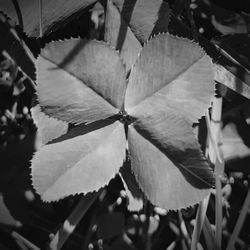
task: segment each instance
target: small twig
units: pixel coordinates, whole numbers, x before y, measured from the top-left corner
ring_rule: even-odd
[[[57,249],[61,249],[65,242],[75,229],[78,224],[90,207],[95,201],[99,196],[102,190],[101,188],[101,190],[91,195],[83,197],[76,206],[73,211],[69,216],[64,222],[62,226],[55,235],[52,239],[49,245],[49,249],[53,250]]]
[[[210,196],[209,194],[203,201],[201,201],[197,212],[195,224],[192,236],[191,245],[191,250],[196,250],[197,248],[197,244],[199,240],[203,225],[205,217],[206,217],[206,213],[209,200]]]
[[[235,246],[234,246],[236,242],[240,232],[245,220],[246,216],[247,215],[250,204],[250,187],[248,188],[248,192],[247,194],[243,205],[239,216],[235,226],[232,234],[229,241],[227,248],[227,250],[230,250],[235,249]]]

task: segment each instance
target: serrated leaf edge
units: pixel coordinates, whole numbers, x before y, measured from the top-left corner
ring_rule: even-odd
[[[38,68],[37,63],[40,57],[50,61],[50,60],[46,58],[42,55],[42,51],[46,46],[47,45],[55,43],[61,43],[66,42],[72,40],[80,40],[84,42],[95,42],[102,45],[106,46],[106,47],[111,49],[117,54],[122,65],[124,78],[125,80],[126,86],[123,98],[123,104],[121,109],[125,109],[124,108],[125,95],[128,83],[129,75],[126,74],[126,65],[123,59],[120,55],[120,51],[115,49],[109,42],[93,39],[82,38],[79,36],[75,38],[74,37],[50,41],[51,42],[46,43],[44,47],[40,50],[40,54],[37,56],[35,65],[36,69],[35,75],[37,80],[37,72]],[[66,70],[67,73],[76,79],[79,80],[76,76],[67,71]],[[115,108],[118,112],[121,110],[119,110],[111,104],[104,98],[102,97],[103,100],[107,102]],[[37,93],[37,98],[39,103],[40,103],[39,99],[39,95]],[[86,85],[86,86],[92,90],[94,90],[93,89]],[[55,118],[52,116],[48,116],[53,118]],[[62,121],[66,122],[67,121],[61,120]],[[64,70],[63,68],[60,69]],[[85,123],[88,124],[90,123]]]
[[[82,192],[77,192],[73,194],[61,196],[62,197],[55,200],[49,200],[43,199],[43,195],[41,195],[38,191],[39,188],[35,185],[33,173],[33,167],[32,169],[33,161],[36,153],[35,151],[32,155],[32,157],[29,162],[30,162],[30,171],[29,175],[31,180],[31,185],[33,188],[36,194],[40,197],[43,202],[47,203],[56,202],[65,198],[68,197],[77,195],[82,194],[96,193],[97,192],[102,188],[104,188],[108,186],[111,181],[112,180],[119,174],[120,170],[123,165],[124,162],[126,158],[126,151],[124,151],[124,155],[121,166],[120,165],[119,169],[111,179],[104,185],[95,190],[90,191],[86,193]],[[123,149],[126,150],[126,149],[127,148]]]
[[[113,46],[108,42],[100,40],[94,39],[80,38],[82,37],[79,36],[75,37],[65,38],[63,39],[53,40],[49,42],[45,43],[45,45],[42,49],[41,47],[41,51],[39,55],[40,57],[41,55],[42,50],[46,47],[46,45],[56,43],[61,43],[66,42],[72,40],[80,40],[88,42],[95,42],[106,46],[107,47],[112,49],[118,56],[121,61],[125,72],[125,64],[124,60],[120,57],[120,53],[119,50],[115,49],[115,47]]]
[[[201,59],[203,56],[207,56],[211,61],[211,65],[212,64],[214,68],[214,65],[213,60],[211,56],[207,54],[203,47],[197,42],[188,38],[177,35],[172,34],[169,32],[160,32],[156,34],[154,34],[148,38],[149,39],[143,44],[141,49],[135,62],[132,66],[130,72],[130,74],[138,62],[140,58],[141,54],[146,46],[152,41],[150,40],[156,39],[160,36],[169,35],[169,36],[174,38],[178,38],[185,41],[191,42],[196,45],[197,45],[198,49],[200,49],[204,54],[202,57],[197,60],[197,61]],[[208,109],[212,107],[212,98],[215,96],[216,92],[216,88],[217,84],[216,82],[214,85],[214,95],[212,96],[211,97],[210,103],[207,108]],[[197,121],[199,122],[200,118],[201,120],[203,116],[204,118],[206,114],[202,115],[201,116]],[[133,107],[131,108],[133,108],[141,103],[141,102],[139,103]],[[130,75],[129,75],[128,80],[129,82],[129,79]]]
[[[43,111],[41,106],[40,105],[38,101],[38,104],[37,104],[30,109],[32,109],[36,107],[38,107],[40,112],[44,113],[42,114],[51,119],[57,120],[55,121],[66,123],[64,124],[68,126],[68,129],[66,133],[63,133],[66,134],[67,134],[69,129],[69,123],[65,121],[59,119],[55,117],[53,117],[47,114]],[[35,125],[37,129],[37,133],[36,131],[37,134],[39,129],[38,125],[35,120],[31,112],[31,116]],[[41,145],[41,147],[47,144],[55,139],[57,139],[55,138],[53,139],[49,139],[51,140],[47,141],[47,143]],[[57,137],[57,138],[59,137],[63,135],[63,134],[61,135]]]
[[[137,183],[140,190],[147,200],[151,202],[154,206],[160,207],[162,208],[159,204],[153,204],[150,199],[147,195],[143,190],[143,189],[140,184],[138,180],[139,179],[137,174],[134,173],[132,167],[131,170],[132,173],[135,177]],[[175,209],[170,209],[164,208],[167,212],[172,211],[177,211],[184,208],[190,208],[201,202],[199,201],[198,201],[190,204],[189,206],[185,207],[179,207]],[[197,146],[199,146],[199,149],[201,153],[204,158],[205,160],[206,158],[202,150],[201,149],[201,145],[197,139],[196,140]],[[206,189],[208,190],[212,190],[213,188],[209,183],[205,182],[208,185],[212,187],[210,188]],[[208,167],[211,168],[212,173],[214,176],[214,173],[208,161]],[[194,131],[192,131],[193,136],[196,138]],[[129,149],[128,150],[128,155],[131,159]],[[186,169],[186,168],[182,166],[180,167],[183,167],[185,171]],[[204,182],[203,179],[202,181]],[[177,167],[176,165],[175,167]],[[200,179],[199,177],[198,179]],[[196,175],[195,176],[196,178]]]

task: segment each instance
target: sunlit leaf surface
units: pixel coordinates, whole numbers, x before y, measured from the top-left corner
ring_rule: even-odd
[[[57,200],[71,194],[91,192],[105,186],[119,171],[125,158],[126,148],[131,162],[131,167],[125,164],[120,172],[130,201],[129,210],[139,210],[142,205],[142,192],[153,204],[166,209],[178,209],[193,205],[206,197],[214,183],[214,178],[212,170],[204,157],[199,144],[193,132],[192,123],[197,121],[209,106],[214,90],[212,64],[210,59],[199,46],[191,41],[166,34],[161,34],[151,39],[143,48],[129,76],[127,88],[126,70],[120,57],[127,56],[128,60],[123,58],[128,68],[132,62],[130,46],[136,41],[129,29],[125,48],[129,49],[126,53],[121,49],[120,54],[103,42],[75,39],[47,44],[38,59],[38,98],[42,111],[49,116],[73,125],[66,134],[55,119],[47,132],[43,132],[44,136],[53,139],[51,143],[42,147],[35,155],[32,161],[33,185],[45,201]],[[117,34],[106,30],[107,38],[114,46],[117,41]],[[117,8],[109,1],[107,6],[117,20]],[[49,133],[53,125],[59,126],[58,132]],[[109,22],[118,30],[113,21],[107,16]],[[120,25],[125,22],[120,20]]]
[[[131,114],[136,113],[137,105],[144,102],[149,102],[153,103],[158,102],[175,108],[184,113],[194,122],[204,114],[204,110],[209,106],[214,92],[213,73],[212,63],[210,58],[205,53],[197,44],[187,39],[180,38],[167,34],[163,34],[153,38],[145,45],[137,62],[131,73],[125,99],[125,109]]]
[[[43,111],[50,116],[72,123],[88,123],[107,118],[118,113],[123,103],[123,98],[126,86],[125,75],[125,69],[121,61],[117,52],[112,49],[106,44],[102,42],[77,39],[73,39],[62,42],[55,42],[51,43],[42,51],[37,63],[38,71],[38,87],[37,85],[38,98]]]
[[[173,209],[190,206],[202,200],[208,193],[208,189],[212,187],[214,183],[214,178],[212,170],[208,165],[200,149],[200,146],[194,136],[190,122],[172,108],[155,106],[148,106],[145,113],[142,111],[135,122],[129,128],[128,139],[132,170],[135,175],[139,185],[149,199],[154,204],[164,208]]]
[[[32,163],[33,167],[32,169],[33,183],[36,189],[45,201],[50,201],[57,200],[71,194],[92,192],[108,184],[109,180],[115,176],[122,164],[125,157],[125,147],[126,145],[125,134],[121,123],[116,122],[99,130],[98,130],[60,142],[46,145],[41,148],[34,156]]]

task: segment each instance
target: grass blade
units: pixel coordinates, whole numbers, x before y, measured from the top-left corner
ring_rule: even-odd
[[[209,249],[220,250],[217,244],[216,245],[216,241],[214,233],[212,230],[211,225],[207,217],[205,215],[204,221],[203,232],[206,244],[206,249]]]
[[[182,248],[183,250],[185,249],[189,249],[191,242],[190,236],[187,229],[185,222],[183,218],[182,213],[181,211],[178,211],[179,220],[180,226],[179,224],[180,228],[181,236],[182,236],[181,239]]]
[[[74,230],[82,218],[97,198],[99,197],[101,189],[99,192],[93,193],[87,196],[84,196],[79,202],[73,210],[73,211],[70,215],[64,222],[62,226],[54,236],[51,241],[49,245],[49,249],[53,250],[58,249],[56,250],[61,249],[65,242]]]
[[[235,249],[235,246],[234,246],[236,242],[243,225],[250,205],[250,186],[243,205],[239,216],[235,226],[232,234],[229,241],[227,248],[227,250],[230,250]]]

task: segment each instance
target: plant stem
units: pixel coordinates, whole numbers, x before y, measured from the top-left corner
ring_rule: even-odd
[[[181,211],[178,211],[178,213],[180,224],[180,230],[182,237],[181,241],[184,248],[184,244],[187,249],[188,249],[190,245],[191,239],[190,241],[190,236],[186,227],[186,225],[182,215]]]
[[[84,241],[82,245],[82,248],[80,249],[84,250],[88,248],[88,245],[90,242],[93,231],[92,232],[93,227],[97,222],[97,211],[96,206],[92,211],[93,215],[92,216],[89,224],[88,231],[84,239]]]
[[[145,201],[145,210],[146,220],[144,226],[144,238],[145,250],[150,250],[151,248],[151,237],[148,232],[150,223],[150,216],[151,212],[150,209],[150,205],[149,201]]]
[[[217,156],[218,161],[222,163],[223,162],[222,158],[221,153],[218,146],[217,140],[214,139],[213,133],[211,127],[212,127],[211,124],[210,120],[209,115],[207,112],[205,117],[206,119],[207,130],[208,134],[208,138],[209,144],[208,153],[209,157],[214,164]]]
[[[211,228],[211,225],[207,217],[205,216],[204,220],[204,224],[203,229],[204,236],[206,243],[207,248],[205,249],[211,249],[220,250],[217,244],[216,245],[216,241],[215,238],[214,233]]]
[[[222,196],[221,181],[221,177],[224,172],[224,161],[222,160],[220,161],[217,156],[216,151],[220,149],[215,147],[214,147],[213,143],[211,143],[212,138],[214,141],[216,146],[220,145],[221,141],[221,125],[222,103],[222,97],[214,97],[211,118],[211,133],[209,142],[209,153],[210,159],[215,165],[216,190],[215,205],[216,206],[215,210],[215,214],[216,236],[216,241],[218,245],[219,249],[221,247],[222,227]],[[222,153],[218,151],[219,155],[222,155]]]
[[[196,215],[196,219],[194,228],[192,236],[191,245],[191,250],[196,250],[199,239],[202,229],[205,217],[206,217],[206,214],[208,203],[210,196],[209,194],[203,201],[201,201]]]
[[[232,234],[229,241],[227,248],[227,250],[230,250],[235,249],[235,246],[234,246],[237,240],[238,236],[240,232],[246,217],[250,204],[250,187],[248,188],[248,192],[247,194],[243,205],[239,216],[235,226]]]
[[[166,250],[174,250],[176,246],[178,241],[176,240],[174,241],[168,246]]]
[[[220,248],[221,245],[222,231],[222,220],[223,216],[222,211],[222,192],[220,175],[218,173],[218,169],[219,169],[221,165],[217,159],[216,161],[215,167],[216,181],[216,190],[215,203],[216,207],[215,216],[216,236],[216,240],[218,243]]]
[[[63,245],[68,238],[74,230],[82,218],[88,210],[90,207],[99,196],[102,190],[101,188],[101,190],[95,193],[93,193],[83,197],[76,206],[72,212],[69,216],[64,222],[62,226],[55,235],[51,241],[49,245],[49,249],[53,250],[58,249],[56,250],[61,249]]]

